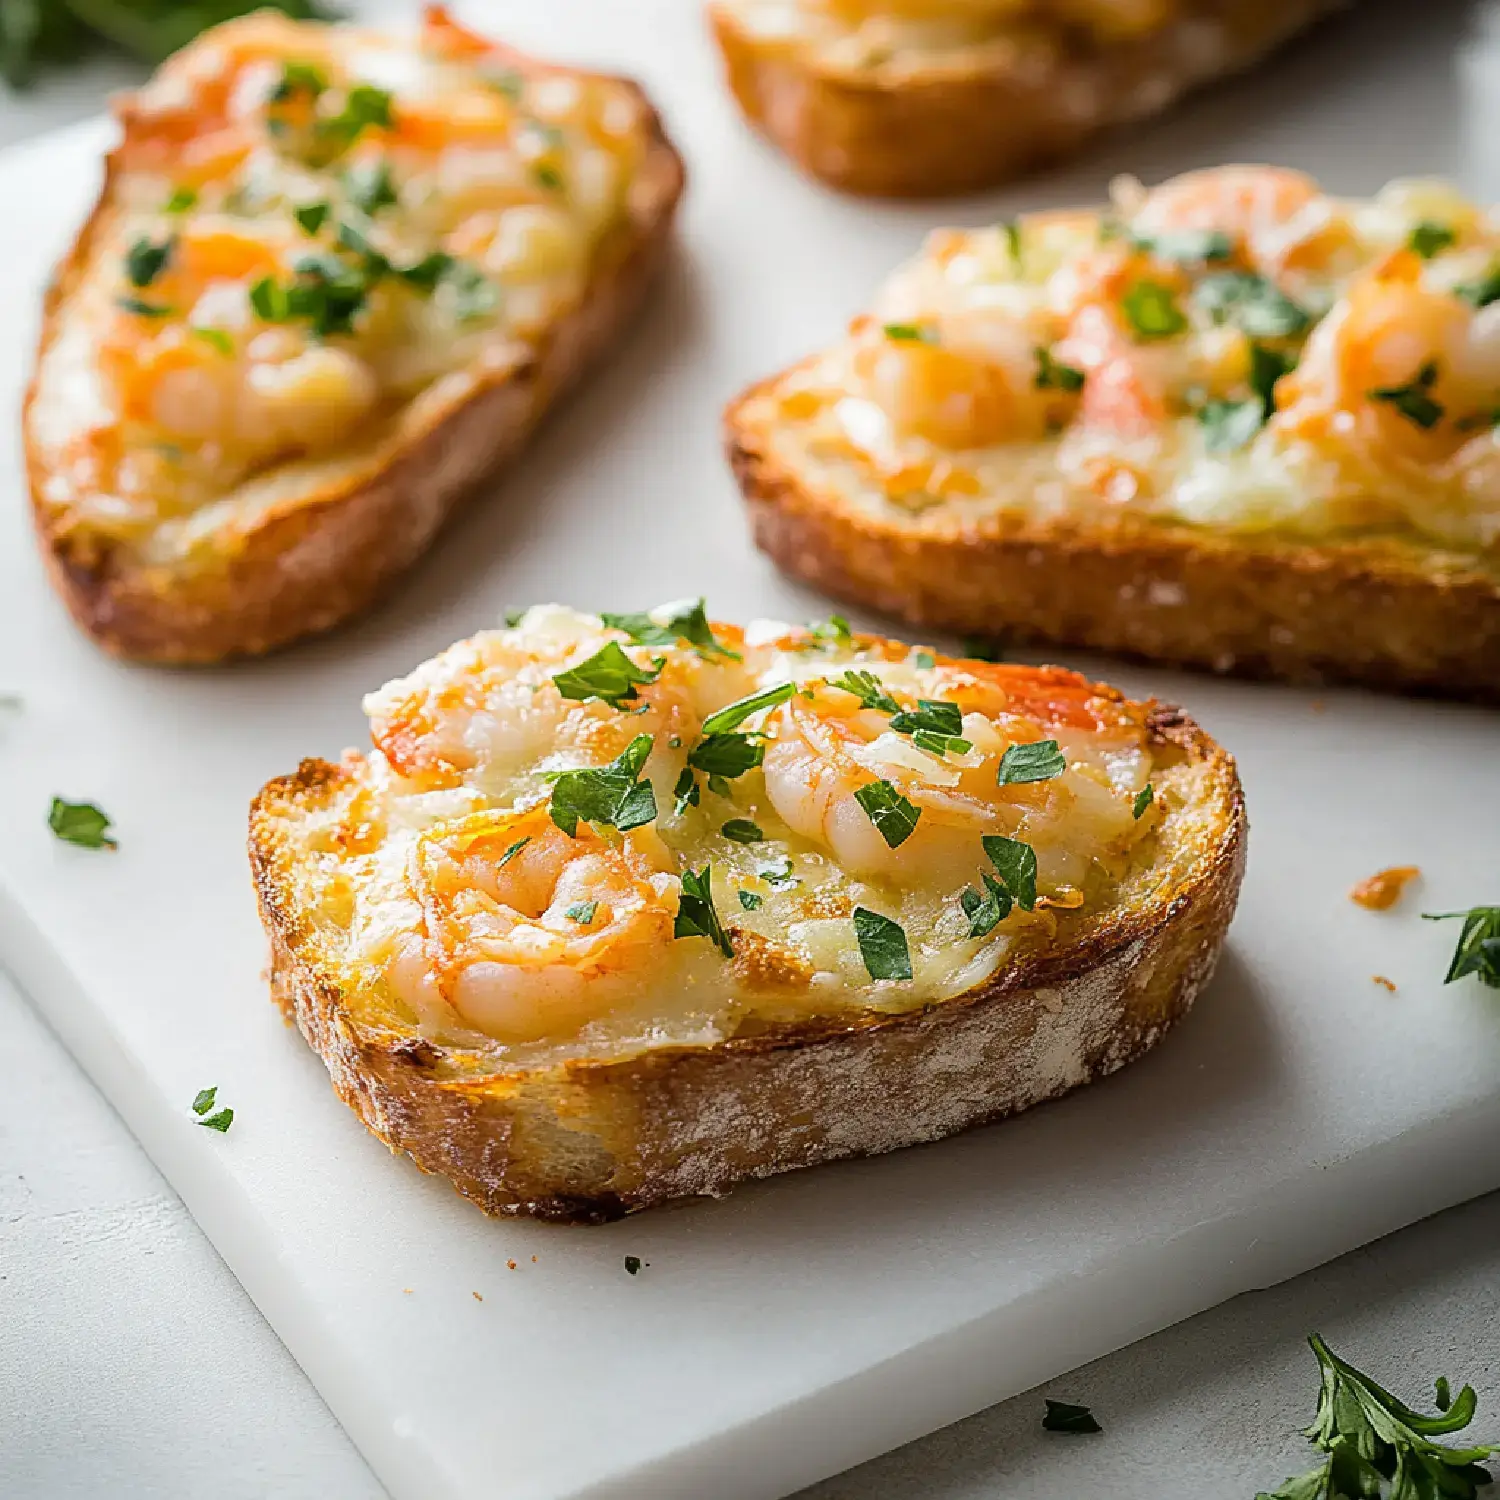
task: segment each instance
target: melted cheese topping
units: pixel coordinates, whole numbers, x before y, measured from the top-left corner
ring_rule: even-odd
[[[974,53],[992,52],[1009,64],[1021,59],[1039,67],[1060,50],[1129,42],[1164,29],[1189,8],[1178,0],[725,0],[740,26],[763,42],[782,41],[810,49],[827,66],[851,69],[925,67],[958,56],[972,60]]]
[[[328,467],[369,450],[415,400],[449,398],[479,371],[512,368],[583,294],[601,241],[620,220],[647,142],[646,107],[626,84],[539,65],[464,31],[434,7],[418,39],[292,22],[268,11],[216,29],[173,58],[129,107],[114,167],[117,208],[103,220],[41,366],[31,428],[48,474],[42,499],[79,525],[168,556],[185,549],[220,520],[223,500],[247,489],[261,505],[278,496],[277,474],[295,469],[304,487]]]
[[[1439,183],[1395,183],[1367,203],[1330,198],[1299,173],[1251,166],[1190,174],[1148,192],[1128,180],[1117,185],[1113,212],[1043,214],[991,229],[934,233],[921,256],[896,273],[844,343],[790,373],[768,398],[773,444],[817,484],[859,506],[924,525],[973,524],[1009,514],[1040,521],[1072,517],[1092,527],[1128,518],[1306,538],[1392,538],[1500,564],[1500,220]]]
[[[787,1019],[903,1010],[959,995],[1074,924],[1098,918],[1123,874],[1153,843],[1164,792],[1144,793],[1154,771],[1144,712],[1064,670],[954,660],[878,638],[767,625],[675,636],[670,607],[621,630],[562,607],[538,607],[513,626],[462,642],[366,699],[375,750],[352,764],[355,786],[312,820],[304,865],[354,988],[433,1039],[504,1048],[526,1059],[567,1038],[572,1054],[609,1054],[621,1040],[707,1041]],[[596,768],[613,767],[601,792]]]

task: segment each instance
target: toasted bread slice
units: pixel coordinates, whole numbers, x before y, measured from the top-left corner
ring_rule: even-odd
[[[1125,699],[1070,672],[957,660],[842,628],[709,627],[698,604],[608,621],[549,606],[457,646],[367,700],[375,748],[335,764],[314,760],[262,789],[251,810],[249,848],[278,1003],[328,1065],[335,1089],[376,1135],[492,1213],[591,1222],[795,1168],[932,1140],[1060,1096],[1137,1058],[1184,1013],[1212,973],[1242,880],[1247,825],[1233,760],[1180,711]]]
[[[1134,7],[1090,0],[1058,5],[910,0],[862,0],[838,4],[799,0],[713,0],[708,12],[732,92],[750,122],[807,172],[841,190],[877,196],[927,197],[988,188],[1076,151],[1098,132],[1161,111],[1194,87],[1247,67],[1337,5],[1339,0],[1174,0]]]
[[[426,548],[455,504],[516,454],[557,397],[614,343],[664,257],[684,171],[649,102],[632,82],[543,64],[466,32],[432,6],[418,39],[295,22],[265,11],[207,32],[118,108],[123,140],[111,155],[100,200],[51,285],[23,426],[38,536],[55,584],[77,621],[107,650],[141,660],[196,663],[261,652],[333,626],[376,602]]]
[[[1003,230],[938,232],[840,344],[747,391],[726,412],[726,442],[761,547],[785,569],[832,595],[868,605],[924,627],[1093,648],[1223,672],[1500,702],[1500,447],[1493,424],[1500,388],[1500,234],[1493,219],[1438,183],[1394,184],[1371,202],[1331,200],[1301,175],[1268,168],[1226,168],[1176,179],[1149,193],[1124,183],[1112,213],[1041,214]]]

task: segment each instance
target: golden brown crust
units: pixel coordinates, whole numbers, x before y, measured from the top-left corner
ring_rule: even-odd
[[[557,398],[597,361],[628,325],[667,254],[674,213],[685,181],[682,162],[644,96],[630,84],[642,102],[650,137],[645,164],[631,191],[626,224],[604,245],[584,300],[557,324],[533,357],[517,366],[481,374],[457,404],[434,409],[371,465],[318,491],[277,503],[251,525],[227,529],[209,557],[178,565],[152,565],[94,536],[67,528],[43,500],[46,469],[32,434],[31,408],[40,384],[35,373],[23,409],[27,468],[37,532],[52,581],[78,624],[111,653],[143,661],[188,665],[262,653],[339,624],[379,601],[395,578],[417,561],[459,503],[517,456]],[[101,197],[47,292],[37,368],[57,329],[59,313],[89,264],[96,234],[112,208],[121,152],[111,153]],[[133,108],[128,100],[121,107],[121,126],[129,132]]]
[[[299,910],[295,820],[337,795],[352,771],[314,760],[263,790],[251,808],[249,852],[263,922],[270,937],[273,995],[329,1069],[335,1089],[376,1135],[492,1213],[592,1224],[688,1195],[720,1195],[742,1181],[849,1156],[874,1154],[946,1136],[1017,1112],[1112,1072],[1146,1051],[1183,1014],[1211,975],[1236,903],[1245,863],[1246,819],[1234,761],[1191,721],[1173,708],[1157,708],[1149,720],[1155,748],[1191,768],[1191,797],[1164,822],[1151,880],[1136,899],[1109,912],[1081,940],[1029,955],[966,995],[910,1013],[791,1023],[709,1046],[659,1048],[609,1062],[577,1061],[530,1073],[493,1073],[420,1037],[361,1019],[359,996],[341,992],[336,963],[321,952],[312,921]]]
[[[999,515],[977,525],[927,516],[897,523],[859,512],[835,496],[814,492],[773,453],[768,433],[746,411],[775,381],[753,387],[727,409],[727,454],[748,504],[755,541],[782,569],[825,592],[924,628],[1096,649],[1194,668],[1301,683],[1341,682],[1500,705],[1500,577],[1446,554],[1422,552],[1414,546],[1250,540],[1208,529],[1116,518],[1091,524]]]
[[[992,50],[989,59],[915,67],[835,68],[819,63],[794,46],[753,37],[737,22],[730,5],[711,4],[708,11],[730,88],[748,120],[805,171],[841,190],[874,196],[919,197],[947,195],[989,188],[1075,151],[1095,133],[1132,118],[1158,112],[1194,86],[1251,65],[1312,21],[1338,7],[1342,0],[1197,0],[1183,18],[1137,41],[1095,45],[1064,43],[1041,54],[1034,45]]]

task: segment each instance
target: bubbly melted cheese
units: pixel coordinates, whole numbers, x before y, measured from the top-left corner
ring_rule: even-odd
[[[522,1062],[566,1041],[571,1055],[612,1055],[622,1043],[711,1041],[786,1021],[906,1010],[956,996],[1107,909],[1118,880],[1152,845],[1163,802],[1144,712],[1066,671],[952,659],[830,626],[819,632],[774,626],[687,628],[682,605],[610,629],[597,618],[552,605],[459,644],[366,699],[375,749],[351,763],[353,784],[309,824],[304,863],[342,971],[400,1022],[444,1042],[499,1047]],[[614,767],[605,801],[578,802],[578,768],[598,787],[598,767]]]
[[[125,139],[113,162],[112,207],[98,223],[81,280],[59,310],[31,411],[31,434],[47,474],[42,500],[73,525],[162,557],[187,552],[230,513],[258,507],[360,462],[420,403],[451,400],[482,373],[512,368],[583,294],[602,244],[621,219],[647,144],[648,110],[628,84],[540,65],[462,30],[433,7],[418,38],[293,22],[267,11],[213,30],[170,61],[125,111]]]
[[[986,230],[935,232],[921,256],[895,274],[844,343],[795,369],[761,401],[774,446],[821,489],[911,526],[981,525],[1006,517],[1100,525],[1139,520],[1308,539],[1347,538],[1411,542],[1489,567],[1500,563],[1500,220],[1439,183],[1394,183],[1371,202],[1331,198],[1298,173],[1251,166],[1190,174],[1149,192],[1122,181],[1112,211],[1038,215]]]

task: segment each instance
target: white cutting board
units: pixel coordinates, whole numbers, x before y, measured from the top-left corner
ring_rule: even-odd
[[[1420,922],[1416,912],[1499,900],[1500,715],[1350,694],[1321,696],[1114,667],[1124,687],[1181,699],[1240,756],[1253,824],[1250,873],[1220,975],[1181,1030],[1126,1074],[1016,1121],[929,1148],[800,1175],[592,1231],[493,1222],[369,1138],[330,1092],[321,1066],[271,1008],[242,849],[245,804],[264,778],[363,739],[360,694],[516,604],[549,598],[624,610],[703,590],[724,618],[820,612],[752,553],[716,445],[717,408],[742,384],[826,339],[942,210],[845,203],[806,185],[748,141],[723,99],[692,3],[469,6],[527,43],[637,71],[656,89],[693,169],[679,261],[630,347],[548,431],[511,481],[459,522],[388,609],[340,635],[260,664],[193,674],[131,669],[106,660],[75,632],[46,590],[28,534],[12,424],[0,455],[0,685],[25,697],[0,723],[0,955],[142,1140],[397,1499],[775,1497],[1241,1291],[1284,1277],[1500,1181],[1500,996],[1439,983],[1457,928]],[[1283,65],[1056,177],[964,209],[967,220],[1100,194],[1106,175],[1130,163],[1149,176],[1221,158],[1283,156],[1360,191],[1391,173],[1436,166],[1495,192],[1463,144],[1482,135],[1466,71],[1448,71],[1457,10],[1392,6],[1339,23]],[[35,303],[48,263],[89,199],[102,130],[90,126],[0,158],[0,404],[14,408],[32,340]],[[51,795],[99,801],[118,822],[119,852],[91,853],[56,843],[43,823]],[[1354,880],[1390,863],[1418,863],[1426,879],[1400,911],[1374,916],[1344,899]],[[186,1105],[208,1083],[237,1114],[227,1137],[196,1128]],[[1367,161],[1361,141],[1379,127],[1383,158]]]

